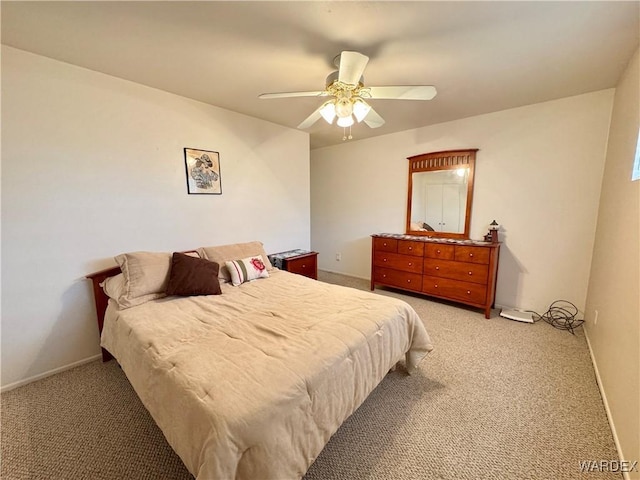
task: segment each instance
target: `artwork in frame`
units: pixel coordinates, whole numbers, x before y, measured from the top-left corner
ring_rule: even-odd
[[[185,165],[186,171],[188,194],[216,194],[218,195],[222,193],[221,182],[220,161],[218,152],[189,148],[184,148]]]

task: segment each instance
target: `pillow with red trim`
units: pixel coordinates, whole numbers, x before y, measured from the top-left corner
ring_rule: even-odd
[[[240,260],[228,261],[225,264],[231,277],[232,285],[237,286],[246,282],[260,278],[270,277],[266,265],[261,255],[249,257]]]

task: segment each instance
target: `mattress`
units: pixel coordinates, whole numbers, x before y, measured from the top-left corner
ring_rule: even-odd
[[[222,284],[222,295],[162,298],[120,311],[112,300],[107,309],[101,343],[118,361],[133,387],[172,447],[197,479],[300,479],[342,423],[355,411],[395,364],[402,359],[408,372],[412,372],[433,346],[423,323],[411,306],[401,300],[322,282],[275,269],[269,277],[236,286]]]

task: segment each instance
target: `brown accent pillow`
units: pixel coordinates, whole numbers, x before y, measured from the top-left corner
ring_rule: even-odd
[[[219,264],[205,259],[197,258],[177,252],[174,252],[172,258],[171,268],[166,293],[168,295],[189,296],[204,295],[218,295],[222,293],[218,278]]]

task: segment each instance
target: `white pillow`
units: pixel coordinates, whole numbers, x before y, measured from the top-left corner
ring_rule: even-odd
[[[260,278],[265,278],[269,276],[265,262],[261,255],[249,257],[240,260],[228,261],[225,264],[231,277],[231,281],[234,286],[237,286],[243,283]]]

